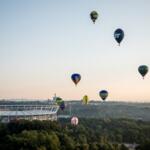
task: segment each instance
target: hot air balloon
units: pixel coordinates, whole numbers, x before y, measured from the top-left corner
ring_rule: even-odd
[[[65,102],[63,100],[60,104],[60,109],[63,110],[65,109]]]
[[[83,105],[84,104],[88,104],[89,99],[87,95],[85,95],[82,100]]]
[[[76,86],[78,83],[81,79],[81,75],[77,73],[73,73],[75,74],[72,74],[71,78],[72,80],[75,84]]]
[[[71,118],[71,124],[76,126],[77,124],[78,126],[79,121],[77,117],[75,117],[75,116]]]
[[[105,100],[108,96],[108,92],[105,90],[103,90],[99,92],[100,98],[101,96],[102,100]]]
[[[119,46],[124,37],[124,31],[121,29],[119,28],[115,30],[114,35],[115,40],[119,43]]]
[[[56,96],[56,101],[57,105],[60,105],[63,100],[61,99],[63,98],[57,97]]]
[[[145,75],[147,74],[149,69],[148,66],[144,65],[142,65],[138,67],[138,70],[141,75],[142,75],[142,76],[144,80]]]
[[[90,14],[90,17],[93,22],[94,24],[95,22],[96,21],[98,17],[98,13],[96,11],[92,11]]]

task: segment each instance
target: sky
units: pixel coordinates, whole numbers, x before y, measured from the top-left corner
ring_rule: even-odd
[[[138,72],[138,66],[144,64],[150,67],[150,1],[148,0],[92,0],[62,0],[0,0],[0,99],[4,98],[8,99],[13,98],[42,99],[51,98],[55,93],[59,96],[66,100],[81,99],[86,93],[91,100],[100,100],[99,91],[104,89],[109,92],[108,101],[129,101],[150,102],[150,74],[147,74],[144,81]],[[113,36],[114,31],[118,28],[123,28],[125,35],[120,47],[118,45]],[[80,73],[82,78],[77,87],[74,84],[71,80],[71,73]],[[89,16],[90,12],[95,10],[99,13],[99,17],[94,25]]]

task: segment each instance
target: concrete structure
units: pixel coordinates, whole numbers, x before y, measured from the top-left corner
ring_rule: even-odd
[[[54,103],[56,102],[51,102],[47,101],[43,102],[34,101],[30,102],[26,101],[21,102],[23,101],[18,102],[14,101],[9,102],[5,101],[5,103],[0,102],[0,121],[3,122],[9,122],[15,120],[23,119],[32,120],[57,120],[57,112],[59,108],[59,106]]]

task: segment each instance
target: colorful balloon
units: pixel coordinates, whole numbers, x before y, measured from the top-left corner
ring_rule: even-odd
[[[149,70],[148,66],[144,65],[142,65],[138,67],[138,70],[141,75],[142,75],[142,76],[144,80],[145,75],[147,74]]]
[[[105,100],[108,96],[108,92],[105,90],[103,90],[99,92],[100,98],[101,96],[102,100]]]
[[[115,30],[114,35],[115,40],[119,43],[119,46],[124,37],[124,31],[121,29],[119,28]]]
[[[60,105],[60,109],[63,110],[65,109],[65,102],[63,100]]]
[[[58,97],[56,97],[56,101],[57,105],[61,106],[60,105],[63,100],[61,99],[63,98]]]
[[[84,104],[88,104],[89,99],[87,95],[85,95],[82,100],[83,105]]]
[[[77,117],[72,117],[71,120],[71,124],[76,126],[77,124],[78,126],[79,121]]]
[[[93,22],[94,24],[95,22],[98,18],[98,13],[96,11],[92,11],[90,14],[90,17]]]
[[[81,75],[77,73],[73,73],[75,74],[72,74],[71,78],[72,80],[75,84],[76,86],[78,83],[81,79]]]

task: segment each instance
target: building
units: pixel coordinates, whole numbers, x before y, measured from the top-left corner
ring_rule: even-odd
[[[52,100],[44,101],[8,101],[2,100],[4,101],[0,101],[0,121],[3,122],[9,122],[15,120],[25,119],[28,120],[57,120],[57,112],[59,108],[59,106],[55,103],[56,102]]]

